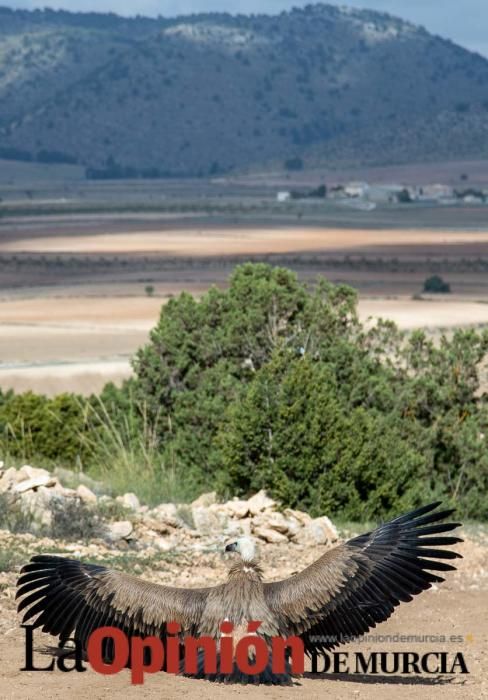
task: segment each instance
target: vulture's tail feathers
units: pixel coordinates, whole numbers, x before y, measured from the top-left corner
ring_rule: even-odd
[[[293,681],[291,673],[291,668],[288,662],[285,663],[285,673],[280,674],[274,673],[270,662],[260,674],[247,674],[242,672],[234,662],[232,673],[224,673],[218,672],[214,674],[206,673],[204,666],[205,655],[203,651],[199,650],[197,658],[197,674],[189,674],[185,672],[183,662],[181,669],[182,675],[193,678],[204,679],[212,682],[223,683],[237,683],[245,685],[261,684],[287,686],[293,685]],[[220,655],[217,653],[217,669],[220,669]]]

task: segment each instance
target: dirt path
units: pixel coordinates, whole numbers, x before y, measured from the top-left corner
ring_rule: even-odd
[[[89,669],[86,673],[78,674],[20,672],[23,662],[23,636],[14,624],[0,640],[0,698],[7,700],[36,700],[42,687],[42,698],[74,698],[94,700],[119,697],[130,698],[173,698],[180,697],[203,700],[210,698],[258,697],[292,699],[332,697],[337,700],[356,698],[383,700],[391,698],[411,698],[415,695],[419,700],[435,698],[477,700],[488,697],[488,623],[486,613],[488,606],[488,593],[477,591],[438,590],[430,592],[399,611],[392,620],[382,625],[378,633],[382,635],[406,634],[411,635],[462,635],[464,641],[460,643],[420,643],[398,644],[383,642],[343,646],[353,659],[352,651],[415,651],[420,654],[432,651],[462,652],[470,673],[466,676],[406,676],[378,674],[380,676],[347,674],[316,676],[307,673],[293,688],[253,688],[237,686],[230,687],[164,674],[148,675],[144,687],[131,687],[129,673],[125,671],[116,676],[100,676]],[[46,657],[36,656],[41,666],[46,664]]]
[[[427,594],[414,603],[401,609],[394,618],[378,628],[382,635],[397,634],[463,635],[468,640],[461,643],[375,643],[343,646],[343,650],[353,651],[416,651],[420,654],[432,651],[462,652],[470,673],[466,676],[459,675],[440,678],[436,676],[363,675],[345,674],[318,676],[307,674],[293,687],[283,689],[268,687],[256,688],[237,686],[225,686],[164,674],[148,675],[143,687],[131,687],[129,673],[125,671],[115,676],[100,676],[90,669],[85,673],[35,673],[18,671],[23,663],[23,638],[16,627],[0,640],[0,698],[15,700],[33,700],[38,698],[41,687],[43,698],[64,700],[68,698],[98,700],[120,697],[133,699],[185,698],[197,700],[257,697],[288,700],[293,699],[332,698],[339,700],[354,698],[385,700],[392,698],[444,699],[477,700],[488,697],[488,622],[486,618],[488,596],[487,592],[469,591],[461,593],[451,590],[438,590]],[[36,656],[40,665],[46,665],[46,657]]]
[[[369,652],[413,651],[420,653],[446,651],[451,659],[455,653],[462,652],[469,671],[469,675],[357,675],[353,673],[312,676],[309,672],[291,688],[225,686],[163,674],[148,675],[142,687],[131,687],[129,673],[125,671],[115,676],[100,676],[90,669],[83,673],[44,673],[22,672],[24,641],[14,609],[13,592],[14,575],[9,573],[0,598],[0,696],[1,700],[76,699],[104,700],[118,697],[139,700],[182,697],[197,700],[258,697],[283,700],[319,698],[389,700],[393,698],[427,700],[443,699],[479,700],[488,696],[488,549],[486,544],[467,542],[459,547],[464,557],[457,572],[451,572],[443,584],[422,594],[411,603],[400,607],[389,621],[374,630],[378,638],[343,646],[341,651],[349,651],[352,666],[354,671],[354,651]],[[270,547],[270,555],[265,570],[273,568],[275,576],[288,575],[291,566],[303,566],[302,558],[311,559],[308,551],[293,553],[288,545],[282,549]],[[173,583],[180,584],[191,570],[191,557],[187,563],[178,564],[172,577]],[[222,563],[216,558],[213,568],[206,570],[211,583],[225,575]],[[402,643],[386,635],[430,635],[430,640]],[[36,655],[39,665],[45,665],[48,658]],[[42,647],[41,635],[35,639],[37,646]],[[193,570],[195,585],[199,585],[198,577]],[[278,561],[283,561],[282,570],[277,569]]]

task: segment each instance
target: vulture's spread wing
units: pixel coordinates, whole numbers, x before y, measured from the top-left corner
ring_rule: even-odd
[[[378,623],[387,619],[399,603],[411,601],[413,596],[443,580],[440,576],[431,572],[443,572],[456,568],[442,560],[457,558],[462,555],[442,547],[463,541],[456,537],[442,535],[458,527],[459,523],[440,523],[443,519],[452,514],[453,510],[433,512],[440,504],[434,503],[399,517],[328,552],[306,569],[286,580],[265,584],[266,601],[279,621],[280,632],[285,635],[295,634],[302,637],[307,652],[331,649],[351,637],[363,634]]]
[[[18,583],[17,597],[23,597],[18,608],[19,612],[27,608],[22,623],[34,620],[34,625],[62,640],[73,638],[81,643],[85,649],[90,633],[99,627],[110,626],[120,628],[128,636],[155,636],[165,638],[167,622],[178,622],[181,626],[183,636],[195,634],[204,608],[209,589],[185,589],[164,586],[147,582],[133,576],[108,569],[103,566],[47,555],[33,556],[29,564],[23,567]]]

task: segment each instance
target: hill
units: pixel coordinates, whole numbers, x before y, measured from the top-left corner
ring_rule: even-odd
[[[80,14],[47,10],[30,12],[0,8],[0,157],[48,162],[76,162],[86,166],[91,177],[145,175],[204,175],[277,164],[299,169],[303,163],[386,163],[488,156],[488,61],[416,26],[385,14],[320,5],[312,5],[277,16],[232,16],[225,14],[205,14],[173,19],[123,18],[110,14]]]

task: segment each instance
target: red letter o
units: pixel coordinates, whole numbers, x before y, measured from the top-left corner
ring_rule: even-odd
[[[129,654],[129,645],[127,637],[120,629],[113,627],[102,627],[95,630],[90,636],[88,640],[87,651],[88,660],[93,669],[97,672],[106,675],[110,675],[118,673],[127,665]],[[114,656],[112,663],[106,664],[102,657],[102,643],[105,638],[112,638],[114,645]]]
[[[269,656],[269,651],[266,642],[262,637],[249,635],[242,638],[237,645],[235,654],[237,666],[241,673],[249,675],[257,675],[263,672],[268,664]],[[253,661],[249,656],[249,647],[254,647],[255,653]]]

